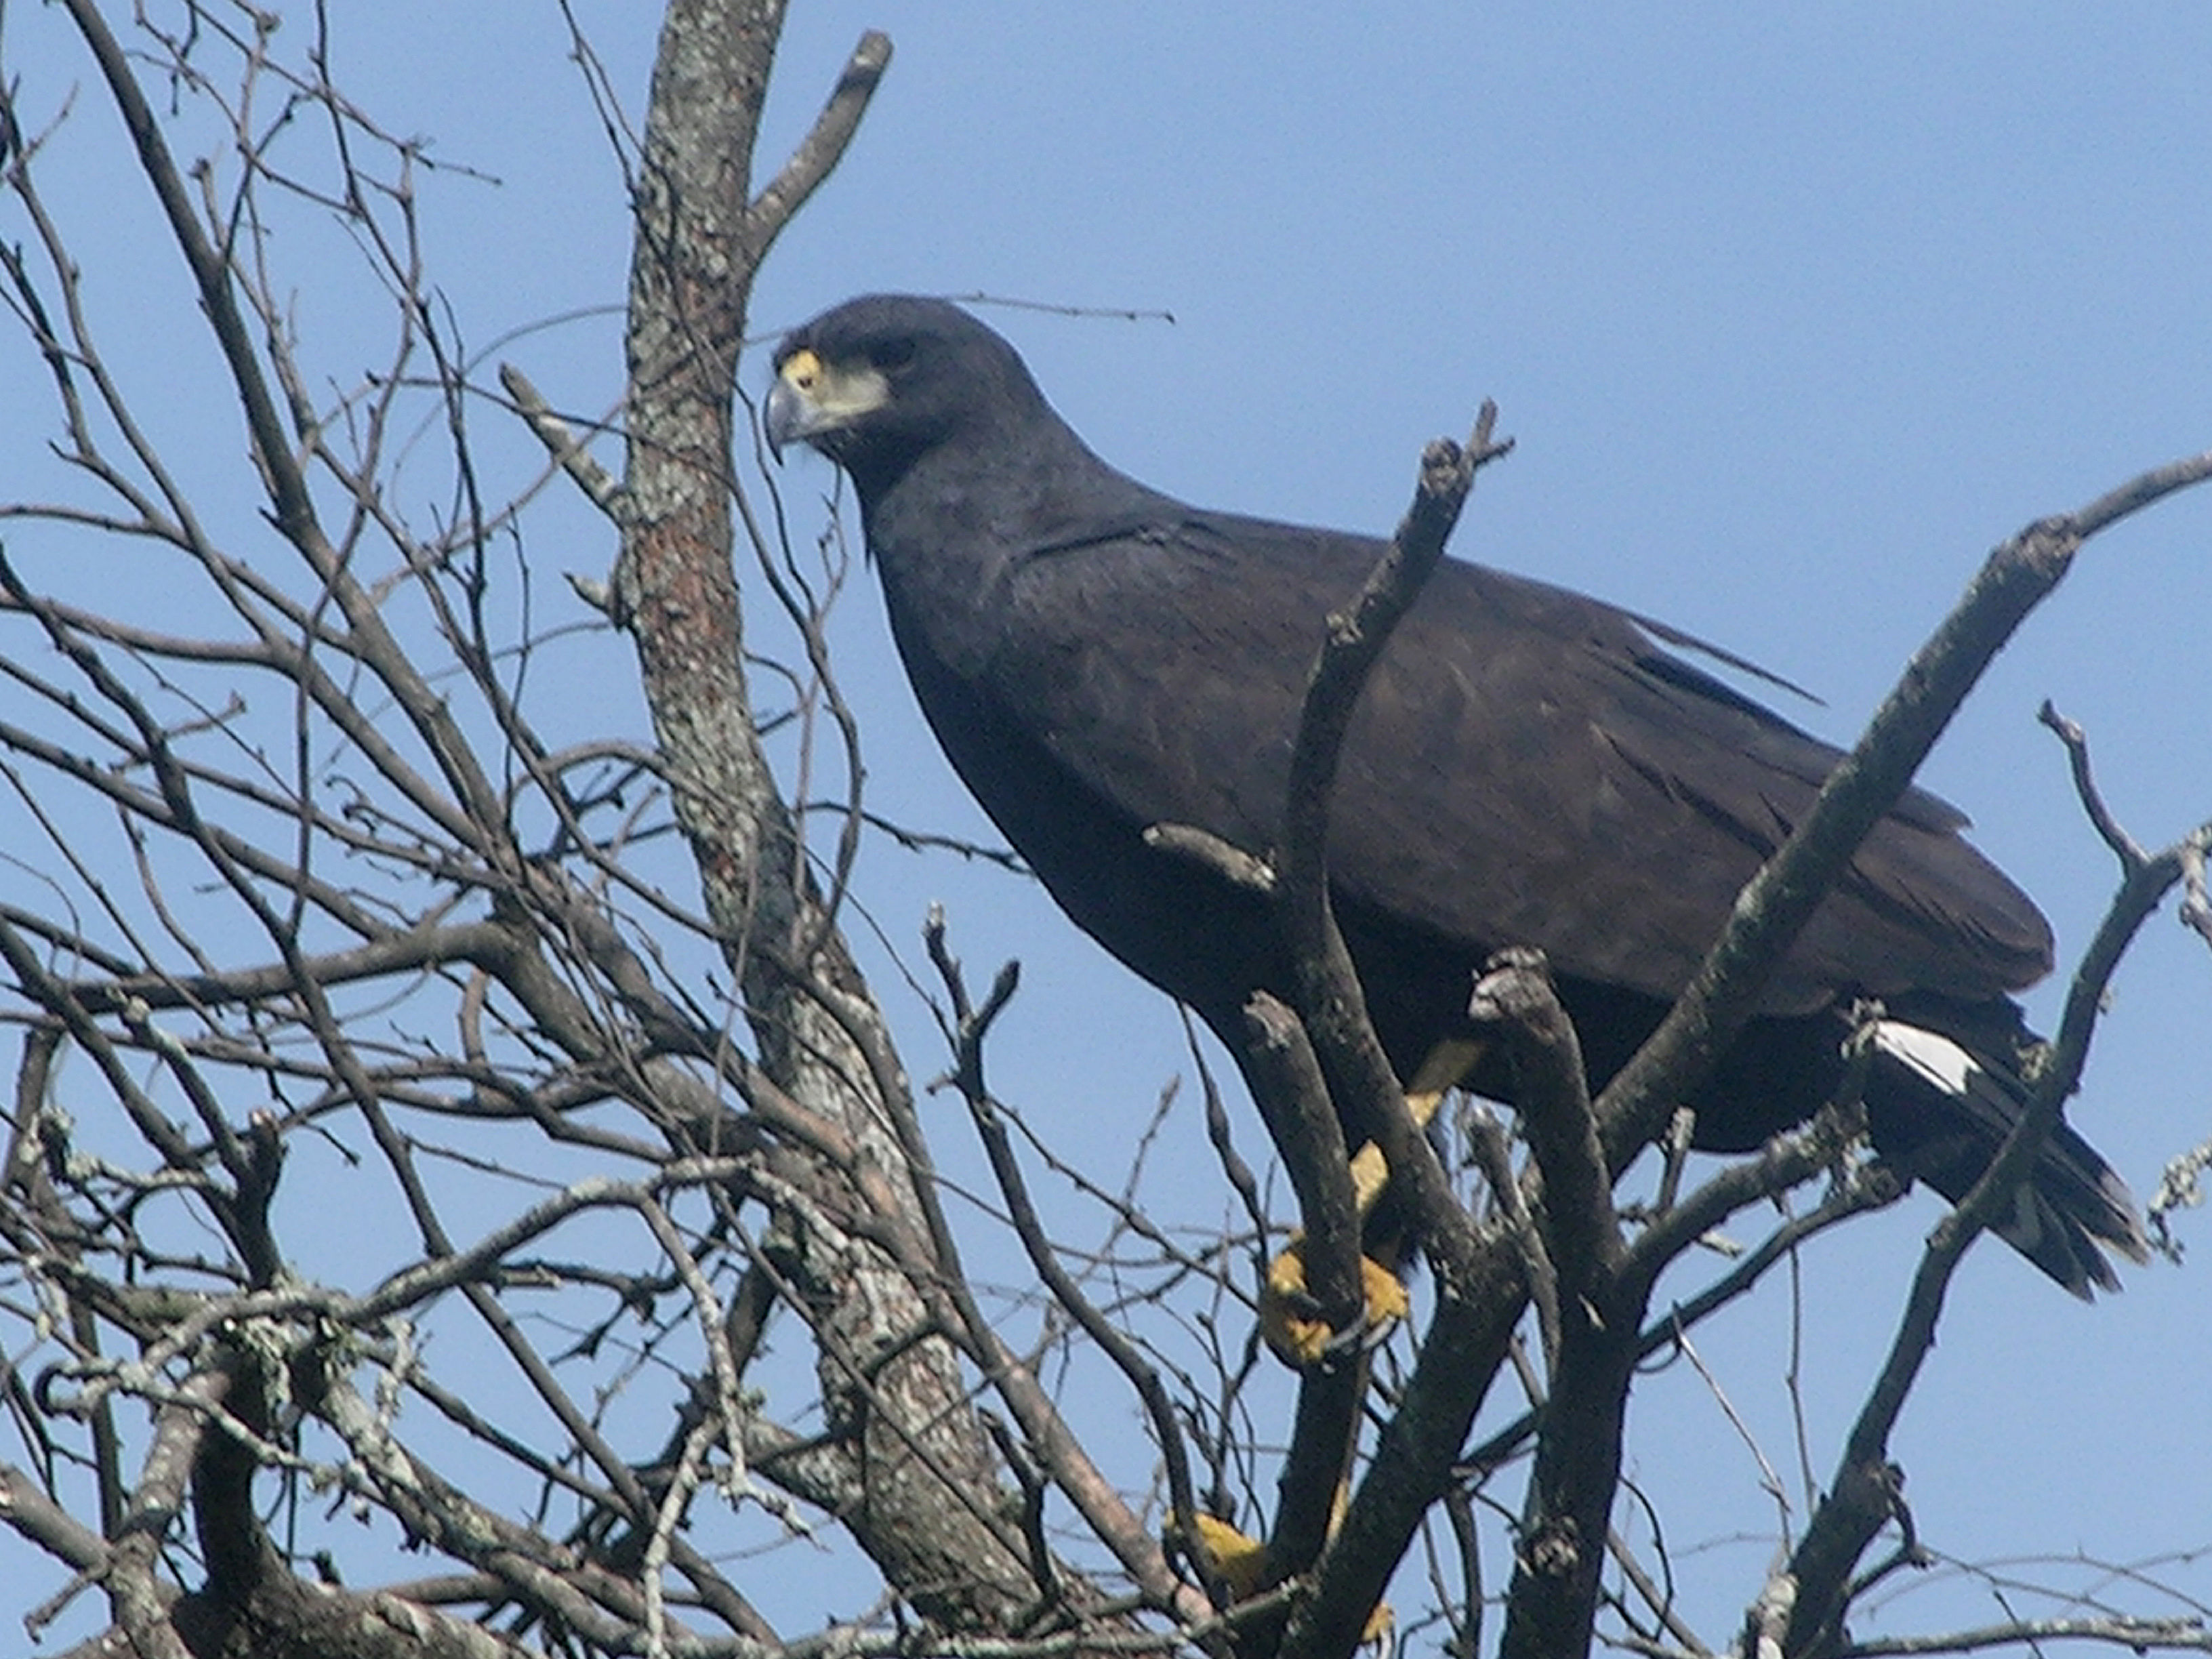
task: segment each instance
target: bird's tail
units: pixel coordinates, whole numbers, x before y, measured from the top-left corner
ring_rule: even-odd
[[[1871,1137],[1886,1160],[1958,1203],[1978,1180],[2026,1109],[2028,1088],[2012,1064],[1991,1052],[2000,1045],[1966,1042],[1904,1018],[1885,1018],[1873,1023],[1865,1097]],[[2124,1182],[2094,1148],[2062,1121],[2052,1128],[2029,1173],[1991,1229],[2054,1280],[2082,1298],[2120,1288],[2107,1249],[2140,1263],[2148,1260],[2148,1244],[2132,1195]]]

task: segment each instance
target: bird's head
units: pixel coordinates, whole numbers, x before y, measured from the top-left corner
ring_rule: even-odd
[[[794,330],[779,345],[765,410],[765,435],[778,457],[788,444],[801,441],[846,468],[863,494],[890,483],[921,457],[986,419],[1031,411],[1043,401],[1018,355],[1002,337],[950,302],[917,296],[869,295],[847,301]]]

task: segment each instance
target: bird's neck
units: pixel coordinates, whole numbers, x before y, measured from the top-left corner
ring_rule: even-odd
[[[1069,549],[1072,527],[1112,522],[1126,531],[1162,514],[1182,509],[1107,465],[1066,425],[1055,420],[1045,426],[1030,425],[1017,441],[972,434],[918,455],[893,479],[858,482],[868,546],[902,627],[917,629],[940,659],[954,664],[972,660],[991,643],[978,634],[979,617],[999,614],[994,603],[1025,562]]]

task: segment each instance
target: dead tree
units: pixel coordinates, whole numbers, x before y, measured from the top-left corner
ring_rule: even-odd
[[[1998,549],[1639,1063],[1592,1102],[1540,968],[1514,957],[1483,983],[1486,1005],[1523,1054],[1528,1156],[1474,1119],[1466,1158],[1444,1158],[1395,1110],[1395,1085],[1344,1008],[1320,862],[1335,734],[1360,667],[1441,550],[1488,428],[1431,456],[1398,553],[1317,677],[1306,734],[1311,787],[1271,882],[1310,965],[1301,1008],[1255,1011],[1274,1023],[1285,1079],[1262,1104],[1300,1200],[1316,1296],[1340,1303],[1357,1279],[1313,1060],[1365,1081],[1435,1270],[1407,1360],[1380,1391],[1363,1355],[1284,1383],[1256,1357],[1249,1265],[1273,1252],[1267,1197],[1237,1152],[1235,1103],[1208,1117],[1236,1195],[1211,1235],[1163,1224],[1127,1181],[1050,1166],[1100,1237],[1081,1243],[1030,1185],[1050,1155],[985,1073],[992,1024],[1014,992],[971,996],[940,923],[927,934],[943,1042],[899,1046],[850,942],[848,882],[875,837],[823,626],[842,544],[808,540],[751,467],[735,392],[752,281],[771,246],[859,130],[890,43],[863,36],[804,139],[770,167],[754,154],[782,7],[676,0],[635,135],[580,34],[570,43],[603,102],[634,219],[615,416],[471,356],[441,298],[418,209],[436,171],[343,89],[321,15],[199,0],[127,22],[94,0],[63,0],[81,52],[74,105],[65,87],[0,85],[0,270],[54,465],[0,504],[0,1023],[14,1047],[0,1170],[0,1330],[14,1444],[0,1463],[16,1611],[81,1655],[1349,1651],[1401,1566],[1425,1544],[1431,1640],[1479,1652],[1498,1598],[1480,1574],[1494,1484],[1526,1474],[1515,1527],[1487,1529],[1512,1564],[1504,1648],[1701,1652],[1644,1565],[1607,1536],[1638,1363],[1730,1303],[1804,1238],[1883,1200],[1843,1109],[1632,1212],[1612,1196],[1632,1152],[1741,1015],[1765,967],[1902,787],[1977,672],[2108,522],[2212,471],[2172,466]],[[1778,1654],[1846,1651],[1850,1601],[1907,1520],[1887,1449],[1948,1276],[1989,1212],[1972,1200],[1932,1244],[1887,1366],[1795,1556],[1761,1586],[1741,1641]],[[189,339],[191,372],[167,380],[119,356],[112,293],[79,256],[86,205],[46,191],[53,153],[94,119],[125,136],[110,203],[146,228],[131,298]],[[2203,916],[2204,831],[2159,853],[2137,847],[2084,794],[2124,867],[2106,932],[2081,963],[2022,1158],[2076,1074],[2099,994],[2141,919],[2172,889]],[[287,235],[307,218],[343,229],[353,300],[380,296],[382,357],[354,374],[296,323]],[[1844,1163],[1853,1175],[1664,1320],[1649,1293],[1711,1227]],[[813,1535],[847,1544],[802,1631],[758,1607],[757,1554]],[[550,591],[533,516],[553,498],[588,502],[609,575]],[[972,1128],[993,1188],[967,1214],[939,1175],[947,1135]],[[1478,1446],[1474,1413],[1500,1376],[1528,1389],[1528,1409]],[[2105,1619],[2092,1633],[2139,1647],[2205,1645],[2181,1626]],[[943,1072],[968,1121],[925,1130],[915,1081]],[[577,687],[642,686],[639,730]],[[1109,1432],[1085,1396],[1110,1397],[1130,1424]]]

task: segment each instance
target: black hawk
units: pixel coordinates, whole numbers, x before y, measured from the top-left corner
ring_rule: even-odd
[[[1385,549],[1377,539],[1192,507],[1113,470],[1055,412],[1010,343],[951,303],[889,295],[856,299],[820,315],[781,343],[765,419],[772,447],[804,440],[850,475],[898,648],[924,714],[957,772],[1068,916],[1131,969],[1195,1011],[1242,1060],[1246,1001],[1260,988],[1288,997],[1291,978],[1264,901],[1186,856],[1147,844],[1147,825],[1189,824],[1256,854],[1279,843],[1296,719],[1327,614],[1355,592]],[[1372,673],[1352,718],[1331,811],[1330,888],[1382,1042],[1402,1079],[1465,1030],[1470,975],[1501,946],[1540,947],[1578,1031],[1594,1087],[1626,1063],[1697,968],[1738,891],[1807,809],[1838,754],[1662,646],[1693,642],[1584,595],[1450,559],[1437,570]],[[1958,1200],[1981,1173],[2021,1109],[2020,1055],[2033,1039],[2008,994],[2048,971],[2052,938],[2033,902],[1961,838],[1962,814],[1915,790],[1876,828],[1775,975],[1756,1018],[1692,1099],[1697,1147],[1740,1152],[1812,1115],[1843,1081],[1852,1008],[1879,1000],[1864,1089],[1871,1138],[1886,1160]],[[2081,1296],[2118,1282],[2100,1245],[2141,1261],[2145,1244],[2127,1188],[2086,1141],[2060,1125],[1997,1231],[2049,1276]],[[1478,1068],[1470,1086],[1502,1096],[1506,1079]]]

